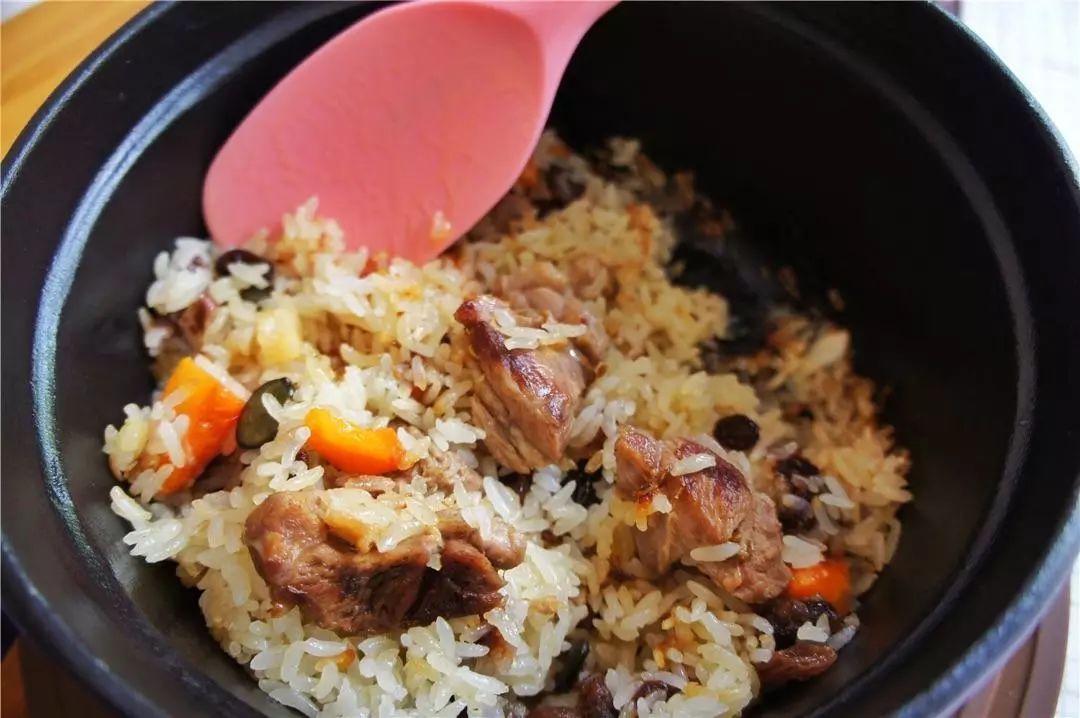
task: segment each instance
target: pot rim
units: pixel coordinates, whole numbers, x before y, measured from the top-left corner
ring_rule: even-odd
[[[1080,504],[1074,502],[1047,552],[1003,612],[953,664],[920,692],[910,696],[898,713],[903,716],[943,715],[954,709],[994,671],[1003,664],[1043,614],[1066,579],[1080,546]],[[94,691],[118,709],[129,715],[154,715],[162,713],[151,697],[144,695],[97,657],[87,641],[50,609],[50,599],[33,583],[12,547],[7,532],[3,530],[2,553],[5,604],[22,628],[46,644],[52,654]],[[67,102],[116,51],[171,9],[171,4],[153,4],[138,13],[92,53],[62,83],[32,117],[4,158],[0,181],[0,196],[6,196],[30,153]],[[1074,195],[1080,196],[1080,168],[1060,134],[1036,100],[997,56],[979,37],[952,15],[927,2],[923,10],[945,17],[961,37],[973,43],[986,64],[986,70],[1002,75],[1036,121],[1037,131],[1056,148],[1067,175],[1071,175]]]

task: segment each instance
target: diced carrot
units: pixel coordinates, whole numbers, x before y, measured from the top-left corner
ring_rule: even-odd
[[[847,613],[852,599],[849,567],[845,559],[831,558],[809,567],[792,569],[792,578],[787,588],[787,596],[799,600],[819,597],[827,601],[841,613]]]
[[[341,418],[324,408],[313,408],[305,415],[305,424],[312,432],[307,444],[340,470],[352,473],[371,475],[385,474],[399,469],[404,458],[404,450],[397,437],[396,431],[390,428],[368,429],[356,425]]]
[[[184,391],[184,396],[175,409],[177,415],[186,415],[189,419],[189,425],[182,442],[188,460],[183,467],[175,467],[159,490],[159,494],[171,494],[189,487],[206,467],[221,451],[224,444],[228,442],[245,404],[245,400],[238,396],[203,369],[191,357],[185,357],[177,365],[165,386],[163,396],[167,397],[177,391]],[[160,465],[169,461],[166,454]]]

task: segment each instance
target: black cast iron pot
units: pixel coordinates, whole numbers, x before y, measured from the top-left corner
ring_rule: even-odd
[[[574,146],[585,147],[615,133],[640,137],[661,167],[694,169],[703,191],[734,211],[752,242],[711,260],[693,262],[699,279],[745,279],[741,306],[754,306],[758,260],[797,268],[808,304],[826,287],[838,287],[847,304],[840,320],[853,329],[858,368],[893,389],[886,418],[913,453],[915,503],[904,510],[901,548],[862,609],[863,629],[831,672],[773,695],[754,711],[757,715],[929,715],[944,712],[1004,660],[1031,627],[1067,573],[1080,539],[1077,494],[1080,476],[1080,193],[1066,152],[1038,108],[989,52],[942,12],[923,4],[626,4],[602,20],[580,46],[557,100],[552,122]],[[109,473],[100,450],[102,430],[127,402],[145,402],[151,387],[134,313],[151,278],[151,259],[179,234],[203,234],[199,202],[202,176],[217,147],[260,96],[312,49],[376,6],[337,4],[185,4],[154,6],[135,19],[73,74],[23,134],[3,166],[3,589],[5,610],[121,710],[131,715],[285,714],[209,638],[192,592],[180,588],[169,565],[148,566],[126,554],[123,523],[108,510]]]

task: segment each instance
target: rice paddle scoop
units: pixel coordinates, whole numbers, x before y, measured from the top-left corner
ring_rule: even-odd
[[[383,9],[337,35],[300,64],[273,88],[238,126],[212,162],[203,186],[203,212],[213,239],[224,248],[236,247],[259,229],[275,227],[284,215],[313,196],[318,197],[320,214],[337,219],[344,230],[347,244],[420,262],[433,258],[470,228],[497,202],[521,173],[543,129],[564,69],[583,34],[615,2],[607,1],[492,2],[419,0]]]

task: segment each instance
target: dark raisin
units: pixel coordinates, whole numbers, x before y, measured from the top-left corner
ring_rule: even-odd
[[[261,288],[257,287],[249,286],[240,291],[241,298],[245,301],[257,304],[270,296],[273,289],[269,286]]]
[[[758,424],[744,414],[735,414],[724,417],[717,421],[714,427],[713,434],[717,441],[726,449],[737,451],[748,451],[756,445],[759,439],[760,433]]]
[[[798,494],[791,494],[795,500],[785,501],[782,496],[777,509],[778,517],[785,533],[799,533],[812,527],[816,520],[811,504],[805,497]]]
[[[796,640],[798,628],[810,619],[810,612],[804,602],[792,599],[780,598],[767,606],[761,613],[773,626],[773,634],[777,650],[793,645]]]
[[[821,490],[820,468],[800,455],[795,454],[787,458],[778,461],[775,466],[776,473],[787,487],[787,492],[806,500],[810,499]]]
[[[251,265],[266,265],[268,269],[264,275],[269,285],[263,288],[253,287],[248,287],[240,292],[241,297],[246,301],[257,303],[271,295],[274,275],[274,268],[272,263],[252,252],[241,249],[234,249],[224,253],[217,258],[214,267],[218,276],[229,276],[229,271],[228,267],[232,264],[239,263]]]
[[[596,482],[600,476],[599,472],[588,473],[578,468],[570,470],[567,475],[565,481],[572,480],[576,482],[575,488],[572,494],[572,499],[577,503],[583,506],[588,507],[598,502],[598,498],[596,490]]]
[[[810,461],[800,455],[797,454],[780,461],[776,464],[776,469],[777,473],[786,478],[790,478],[794,476],[811,477],[820,475],[820,469]]]
[[[267,412],[262,400],[263,394],[270,394],[281,404],[290,399],[296,387],[288,378],[280,378],[266,382],[253,392],[243,409],[237,424],[236,434],[237,444],[246,449],[258,448],[275,437],[278,429],[278,422]]]
[[[528,494],[530,490],[532,480],[530,475],[526,474],[513,473],[500,477],[500,481],[518,494],[519,498],[523,501]]]
[[[843,624],[838,613],[834,608],[831,603],[821,598],[812,598],[803,602],[806,604],[811,616],[811,620],[816,622],[821,615],[827,615],[830,626],[830,631],[835,632],[841,629]]]
[[[788,477],[796,475],[807,477],[819,475],[820,469],[813,463],[801,456],[797,455],[784,459],[778,464],[778,468],[781,474]]]
[[[562,662],[559,670],[554,676],[554,693],[568,693],[577,683],[578,678],[590,651],[590,643],[586,640],[580,640],[572,643],[569,649],[560,656]]]
[[[773,626],[773,633],[777,649],[787,648],[796,642],[798,628],[806,622],[815,623],[821,615],[827,615],[832,630],[837,630],[840,626],[840,619],[834,608],[827,601],[817,598],[804,601],[786,598],[779,598],[758,610]]]
[[[180,334],[193,350],[197,350],[201,347],[203,335],[207,324],[216,305],[210,297],[205,293],[185,309],[167,315],[167,319],[171,321]]]
[[[578,686],[578,711],[589,718],[618,718],[618,711],[614,708],[612,694],[607,688],[602,674],[592,674],[583,680]]]

